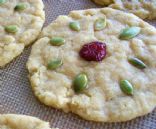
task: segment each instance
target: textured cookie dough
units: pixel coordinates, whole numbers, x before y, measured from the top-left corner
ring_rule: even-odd
[[[7,0],[6,3],[0,4],[0,67],[2,67],[4,66],[11,61],[20,54],[21,54],[25,46],[29,45],[31,43],[36,39],[40,32],[42,27],[45,20],[45,16],[43,8],[44,8],[44,6],[42,0],[11,0],[13,1]],[[7,25],[16,25],[18,28],[18,32],[14,33],[9,33],[5,31],[5,26],[9,26]],[[24,3],[28,6],[27,7],[25,10],[21,11],[15,11],[14,9],[17,4],[19,4],[20,3]]]
[[[73,11],[67,16],[59,16],[56,20],[43,30],[41,37],[33,46],[27,65],[29,72],[30,81],[35,94],[42,103],[57,108],[62,109],[66,112],[72,112],[77,114],[85,119],[89,120],[107,122],[113,122],[126,121],[146,114],[152,111],[156,105],[156,38],[156,29],[136,16],[132,14],[125,13],[121,11],[108,8],[101,9],[94,9],[78,11]],[[93,42],[94,41],[101,41],[107,44],[107,57],[101,62],[89,62],[79,57],[79,52],[82,46],[87,43]],[[87,89],[77,95],[73,89],[73,81],[76,75],[82,72],[87,74],[89,80]],[[119,40],[119,35],[124,28],[131,26],[139,26],[141,30],[140,34],[132,39],[128,40]],[[128,79],[134,86],[135,91],[133,96],[126,95],[120,90],[119,81],[122,79]],[[127,58],[133,56],[137,56],[144,60],[148,66],[145,70],[140,70],[128,63]],[[55,70],[51,70],[47,69],[47,64],[51,59],[61,58],[63,61],[63,65]],[[106,16],[107,20],[107,24],[104,30],[98,31],[94,31],[94,22],[99,18],[103,18]],[[63,37],[65,40],[65,44],[61,46],[52,46],[49,42],[50,38],[57,37]],[[72,21],[76,21],[80,23],[81,29],[79,32],[70,29],[68,24]]]
[[[138,16],[143,19],[155,19],[156,17],[156,1],[154,0],[113,0],[108,2],[108,0],[93,0],[95,3],[103,5],[107,5],[110,4],[110,7],[116,9],[117,9],[128,12],[132,13]]]
[[[37,118],[29,116],[22,115],[8,114],[3,114],[5,115],[0,115],[0,129],[51,129],[49,123],[41,120]],[[53,127],[52,129],[54,129]]]

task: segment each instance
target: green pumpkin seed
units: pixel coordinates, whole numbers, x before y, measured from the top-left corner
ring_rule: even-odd
[[[69,25],[70,28],[75,31],[80,31],[81,27],[80,29],[80,25],[79,22],[70,22]]]
[[[124,29],[123,30],[121,34],[120,34],[119,38],[125,40],[130,39],[136,36],[140,33],[141,29],[140,27],[129,27]]]
[[[84,74],[80,74],[75,77],[74,82],[74,91],[77,92],[77,93],[82,91],[87,87],[88,81],[87,75],[83,73]]]
[[[64,44],[65,42],[65,41],[63,38],[59,37],[53,37],[55,38],[51,38],[50,41],[51,45],[55,46],[59,46]]]
[[[106,18],[100,18],[96,20],[94,24],[94,30],[97,31],[103,30],[106,26]]]
[[[47,66],[48,69],[53,70],[54,70],[60,67],[60,65],[61,67],[63,63],[62,60],[58,59],[53,60],[49,61],[48,65]]]
[[[5,0],[0,0],[0,5],[5,3],[7,1]]]
[[[15,25],[10,25],[5,27],[5,31],[9,33],[16,33],[18,31],[18,27]]]
[[[144,62],[137,58],[130,58],[128,59],[129,63],[130,63],[136,67],[140,69],[142,69],[146,68],[146,64]]]
[[[26,9],[27,7],[28,6],[24,3],[20,3],[16,5],[14,9],[16,10],[14,11],[22,11]]]
[[[127,80],[124,80],[120,81],[120,87],[123,92],[128,95],[133,95],[133,94],[134,89],[131,83]]]

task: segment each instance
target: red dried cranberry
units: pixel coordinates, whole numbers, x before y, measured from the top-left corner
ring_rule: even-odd
[[[79,54],[81,57],[88,61],[102,61],[106,55],[106,44],[101,42],[99,42],[95,41],[97,42],[92,42],[84,45],[80,51]]]

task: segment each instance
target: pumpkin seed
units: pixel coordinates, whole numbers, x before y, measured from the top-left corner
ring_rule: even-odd
[[[69,25],[70,28],[75,31],[80,31],[81,27],[80,29],[80,25],[79,22],[70,22]]]
[[[130,39],[136,36],[140,33],[141,29],[140,27],[129,27],[124,29],[123,30],[121,34],[120,34],[119,38],[125,40]]]
[[[53,70],[54,70],[60,67],[60,65],[61,67],[63,63],[62,60],[58,59],[53,60],[49,61],[48,66],[47,64],[48,69]]]
[[[16,33],[18,31],[18,27],[15,25],[10,25],[5,27],[5,31],[9,33]]]
[[[26,9],[27,7],[28,6],[24,3],[20,3],[16,5],[14,9],[16,10],[14,11],[22,11]]]
[[[53,37],[55,38],[51,38],[50,41],[51,45],[58,46],[62,45],[66,42],[65,41],[63,38],[59,37]]]
[[[82,73],[83,74],[80,74],[75,77],[74,84],[74,91],[78,93],[79,92],[83,91],[87,86],[88,83],[88,79],[86,74]]]
[[[134,91],[132,84],[127,80],[124,80],[120,81],[120,87],[123,92],[128,95],[133,95],[133,89]]]
[[[96,20],[94,24],[94,29],[95,31],[99,31],[104,29],[106,25],[106,18],[100,18]]]
[[[142,69],[146,68],[146,64],[144,62],[137,58],[130,58],[128,59],[129,63],[130,63],[136,67]]]

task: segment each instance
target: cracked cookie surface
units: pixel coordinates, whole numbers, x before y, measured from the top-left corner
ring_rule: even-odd
[[[6,0],[6,2],[2,3],[0,3],[0,67],[2,67],[6,65],[6,64],[10,62],[16,57],[21,54],[24,49],[24,47],[28,45],[34,41],[36,39],[40,32],[44,22],[45,21],[44,10],[43,11],[44,6],[42,0],[15,0],[9,1],[11,0]],[[17,28],[9,28],[5,28],[9,26],[13,26]]]
[[[121,11],[108,8],[101,9],[91,9],[87,10],[73,11],[67,16],[60,16],[46,28],[44,28],[39,40],[33,45],[31,53],[27,63],[27,67],[29,71],[29,76],[33,91],[40,101],[46,105],[61,109],[67,112],[72,112],[77,114],[87,120],[107,122],[113,122],[126,121],[146,114],[152,111],[156,105],[156,78],[155,80],[156,72],[156,29],[136,16],[132,14],[125,13]],[[79,53],[83,45],[97,41],[102,42],[106,44],[107,52],[106,57],[101,62],[91,61],[87,61],[80,57]],[[74,92],[73,81],[76,75],[83,72],[88,76],[88,85],[85,90],[79,93]],[[119,37],[121,31],[127,27],[132,27],[134,26],[141,28],[140,33],[136,36],[127,40],[121,40]],[[123,79],[126,79],[130,81],[134,88],[134,92],[132,96],[124,94],[120,88],[119,82]],[[139,69],[130,64],[127,59],[129,57],[135,57],[135,56],[139,57],[146,63],[147,67],[144,69]],[[104,29],[95,31],[94,26],[96,19],[107,17],[106,18],[106,25]],[[62,61],[57,69],[51,69],[47,68],[48,62],[54,59],[62,59]],[[64,44],[57,46],[50,43],[52,38],[56,37],[60,37],[65,40],[59,40],[60,42],[64,41]],[[70,22],[79,23],[79,31],[72,30],[69,26]],[[57,66],[55,61],[55,65],[51,65],[50,68],[56,68],[51,66]]]

